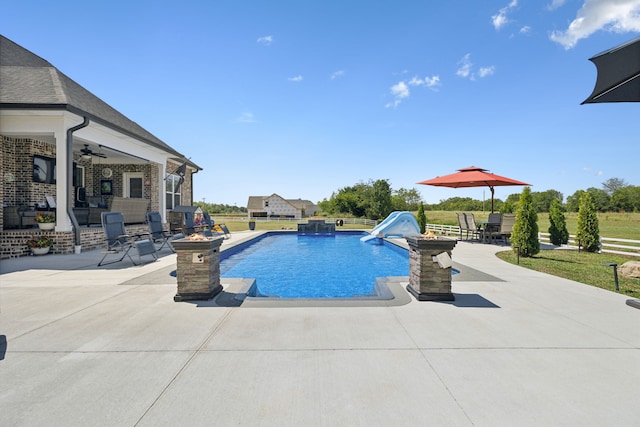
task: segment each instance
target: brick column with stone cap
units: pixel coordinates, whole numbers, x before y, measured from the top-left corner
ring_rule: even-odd
[[[427,238],[419,236],[405,237],[409,245],[409,284],[406,289],[419,301],[454,301],[455,297],[451,291],[452,272],[451,263],[451,253],[457,242],[456,240],[441,238]]]
[[[223,290],[220,281],[220,248],[223,237],[194,240],[187,238],[176,240],[171,242],[177,253],[177,293],[174,297],[174,301],[209,300]]]

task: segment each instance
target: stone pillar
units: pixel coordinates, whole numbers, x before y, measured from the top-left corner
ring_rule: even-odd
[[[406,237],[410,249],[409,284],[406,289],[419,301],[454,301],[455,297],[451,291],[451,270],[450,259],[452,250],[456,244],[456,240],[442,238],[430,239],[418,236]],[[440,259],[434,258],[439,256]]]
[[[174,297],[174,301],[209,300],[223,290],[220,281],[220,247],[223,237],[200,240],[179,239],[171,242],[177,253],[177,293]]]

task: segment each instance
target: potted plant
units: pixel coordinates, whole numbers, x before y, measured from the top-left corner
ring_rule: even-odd
[[[50,237],[46,236],[40,236],[38,237],[33,237],[27,241],[27,245],[31,250],[34,255],[42,255],[48,253],[50,249],[53,245],[53,241]]]
[[[249,229],[251,230],[255,230],[255,219],[251,218],[249,221],[248,226],[249,224]]]
[[[55,227],[55,215],[51,213],[52,214],[38,212],[33,220],[38,224],[38,227],[42,230],[53,230]]]

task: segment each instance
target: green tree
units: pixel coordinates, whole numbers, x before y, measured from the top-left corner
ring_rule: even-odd
[[[591,187],[586,190],[578,190],[571,196],[567,197],[567,203],[566,210],[572,212],[578,212],[581,204],[581,198],[584,193],[590,193],[594,205],[594,209],[598,212],[605,212],[611,209],[611,197],[605,190]]]
[[[578,212],[580,205],[580,197],[586,192],[583,190],[577,190],[574,194],[567,197],[566,208],[567,212]]]
[[[533,203],[534,207],[538,213],[543,212],[550,212],[550,207],[554,200],[559,200],[561,203],[563,199],[563,194],[555,190],[548,190],[543,192],[532,192]]]
[[[628,185],[624,180],[625,179],[617,178],[611,178],[606,181],[602,183],[602,185],[605,191],[611,196],[619,189]]]
[[[561,200],[554,199],[549,208],[549,214],[550,226],[548,230],[550,234],[550,242],[555,245],[560,245],[568,243],[569,235],[566,224],[566,220],[562,208]]]
[[[420,203],[418,209],[417,217],[417,221],[419,225],[421,235],[422,234],[424,234],[426,229],[427,219],[425,214],[424,207],[422,203]]]
[[[421,196],[417,189],[414,188],[410,189],[401,188],[398,190],[393,192],[393,199],[394,203],[393,210],[401,210],[416,211],[421,203],[422,203]],[[398,206],[395,205],[398,201]]]
[[[391,199],[392,193],[391,187],[388,181],[380,179],[374,182],[370,182],[369,187],[365,192],[365,213],[367,218],[375,219],[375,220],[387,217],[393,210],[392,197]]]
[[[577,230],[576,237],[579,242],[579,244],[586,252],[595,252],[600,249],[599,234],[599,225],[594,202],[591,193],[585,192],[580,199],[580,205],[577,218]]]
[[[587,194],[588,192],[592,197],[594,205],[595,211],[600,212],[605,212],[611,210],[610,201],[610,195],[604,190],[591,187],[586,190]]]
[[[511,239],[511,244],[514,248],[518,247],[521,255],[525,257],[530,257],[536,254],[540,251],[540,246],[538,237],[537,214],[534,207],[530,187],[525,187],[519,199],[516,211],[516,221],[513,227]]]
[[[611,206],[615,211],[624,212],[636,212],[640,211],[640,187],[631,185],[622,187],[615,190],[611,197]]]
[[[516,193],[514,194],[510,194],[505,201],[501,206],[499,210],[500,213],[512,213],[516,212],[520,197],[520,193]]]

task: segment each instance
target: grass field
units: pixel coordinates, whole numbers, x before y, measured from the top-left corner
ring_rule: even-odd
[[[634,240],[640,240],[640,213],[599,213],[598,216],[600,233],[601,237],[622,238]],[[427,223],[458,225],[456,212],[450,211],[426,211]],[[577,230],[577,213],[565,213],[567,228],[570,234],[575,234]],[[547,213],[540,213],[538,216],[538,228],[540,232],[548,232],[549,224],[549,218]],[[477,223],[488,220],[488,212],[473,212]]]

